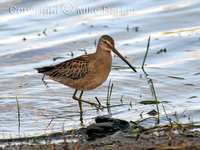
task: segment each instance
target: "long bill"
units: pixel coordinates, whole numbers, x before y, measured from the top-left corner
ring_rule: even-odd
[[[132,66],[120,53],[115,49],[111,50],[122,59],[134,72],[137,72],[135,68],[135,67]]]

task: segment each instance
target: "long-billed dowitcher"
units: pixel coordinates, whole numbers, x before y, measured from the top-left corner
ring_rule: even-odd
[[[82,113],[82,106],[81,102],[83,102],[96,105],[94,103],[82,100],[83,91],[91,90],[101,85],[107,78],[111,70],[112,60],[111,50],[113,52],[120,57],[123,61],[127,63],[129,67],[133,69],[134,72],[136,72],[135,68],[115,49],[115,46],[113,38],[107,35],[103,35],[99,40],[97,47],[96,52],[91,54],[79,56],[79,57],[69,60],[65,61],[53,66],[48,66],[39,68],[35,68],[37,69],[39,73],[43,73],[45,75],[49,76],[51,79],[63,84],[75,89],[75,91],[73,95],[73,99],[78,101],[79,103],[80,110]],[[78,90],[81,91],[80,95],[78,98],[76,95]]]

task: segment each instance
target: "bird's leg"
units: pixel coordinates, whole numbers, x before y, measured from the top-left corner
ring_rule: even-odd
[[[78,90],[76,89],[74,93],[72,98],[76,100],[78,99],[76,96],[76,94]]]
[[[75,100],[79,101],[82,100],[80,101],[91,105],[96,107],[97,109],[101,109],[102,108],[102,104],[100,107],[98,104],[92,102],[86,101],[82,99],[79,99],[76,95],[76,94],[78,90],[76,89],[74,93],[72,98]],[[82,95],[81,94],[81,96],[82,96]]]
[[[82,90],[79,96],[79,98],[77,97],[76,96],[78,90],[76,89],[73,95],[73,99],[77,100],[79,105],[80,113],[80,121],[82,126],[83,124],[83,116],[82,103],[81,99],[83,94],[83,92]]]
[[[45,74],[43,74],[42,81],[46,87],[47,89],[48,87],[47,82],[44,80],[45,76]]]
[[[82,90],[79,96],[79,99],[78,104],[79,102],[80,115],[80,120],[82,126],[83,124],[83,116],[82,103],[81,99],[83,94],[83,92]]]

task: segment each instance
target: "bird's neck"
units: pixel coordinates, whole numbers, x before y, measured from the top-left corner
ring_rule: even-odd
[[[106,51],[101,49],[97,49],[96,54],[96,60],[99,65],[105,64],[106,65],[110,66],[112,62],[112,57],[111,52]],[[108,68],[110,68],[109,66]]]
[[[104,50],[100,49],[102,48],[97,48],[96,52],[97,56],[98,57],[106,59],[108,58],[109,60],[111,56],[111,52]]]
[[[96,53],[100,54],[104,54],[109,55],[107,54],[111,55],[111,50],[107,50],[103,47],[97,46],[97,48]]]

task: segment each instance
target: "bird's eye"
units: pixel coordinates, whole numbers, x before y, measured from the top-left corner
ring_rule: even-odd
[[[112,47],[112,44],[108,41],[107,40],[103,40],[104,44],[105,42],[107,46],[108,45],[110,47]]]
[[[101,40],[105,43],[108,41],[106,40]]]

